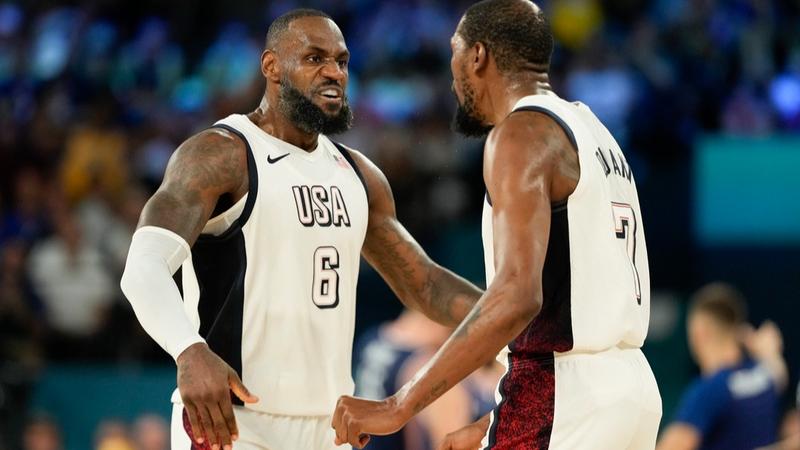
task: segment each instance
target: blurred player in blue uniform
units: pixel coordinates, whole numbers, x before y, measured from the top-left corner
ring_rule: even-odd
[[[701,377],[693,382],[684,394],[673,422],[666,430],[658,446],[658,450],[749,450],[776,443],[779,418],[779,395],[787,385],[787,370],[782,357],[782,339],[778,328],[769,321],[755,331],[747,327],[744,301],[740,293],[730,286],[722,283],[714,283],[704,287],[695,294],[688,316],[687,330],[690,349],[701,370]]]
[[[379,399],[392,394],[422,367],[433,355],[435,351],[447,338],[452,330],[431,321],[419,312],[407,309],[396,319],[365,331],[357,341],[354,350],[354,376],[356,395],[366,398]],[[478,370],[423,411],[402,430],[386,436],[373,436],[368,445],[369,450],[433,450],[448,432],[458,429],[488,413],[495,406],[494,390],[503,370],[494,364]]]

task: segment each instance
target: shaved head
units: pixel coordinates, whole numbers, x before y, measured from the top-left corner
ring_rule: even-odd
[[[277,46],[285,32],[288,30],[290,25],[294,20],[307,17],[319,17],[332,20],[329,15],[321,11],[313,9],[303,8],[290,11],[276,18],[269,27],[265,41],[265,49],[273,49]]]

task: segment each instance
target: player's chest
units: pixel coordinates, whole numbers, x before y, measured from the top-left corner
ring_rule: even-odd
[[[365,232],[368,216],[368,204],[366,192],[360,180],[352,168],[331,164],[304,165],[287,163],[282,168],[268,167],[260,170],[259,188],[256,204],[260,220],[263,224],[282,231],[293,230],[306,234],[322,233],[352,233],[361,234]]]

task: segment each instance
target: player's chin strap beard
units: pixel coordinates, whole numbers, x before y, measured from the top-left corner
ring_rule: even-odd
[[[493,127],[492,125],[487,125],[483,119],[477,112],[475,105],[475,95],[472,86],[468,83],[466,79],[462,79],[462,84],[464,92],[464,102],[462,103],[457,101],[458,105],[452,123],[452,129],[456,132],[469,137],[483,138],[489,134]]]
[[[353,115],[345,96],[342,100],[342,105],[338,113],[332,116],[328,114],[287,80],[282,80],[280,84],[279,109],[290,121],[303,131],[307,133],[320,133],[328,135],[338,134],[348,130],[352,126]],[[316,91],[323,90],[327,86],[333,86],[340,87],[335,82],[320,87]]]

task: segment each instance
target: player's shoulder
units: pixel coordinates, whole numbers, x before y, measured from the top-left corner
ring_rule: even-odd
[[[355,169],[360,172],[364,180],[367,190],[371,205],[374,198],[382,199],[386,193],[391,197],[391,189],[389,185],[388,180],[379,167],[373,162],[362,152],[356,149],[340,143],[336,143],[341,147],[340,151],[346,151],[352,159],[352,162],[356,165]]]
[[[331,140],[342,153],[346,153],[353,161],[357,165],[357,169],[363,172],[366,171],[379,170],[375,164],[362,152],[354,148],[339,142],[335,142]]]
[[[687,391],[687,396],[696,398],[697,402],[714,401],[719,402],[729,397],[728,382],[731,372],[724,369],[710,376],[698,378],[690,386]]]
[[[562,126],[553,115],[537,110],[523,110],[514,110],[494,127],[489,136],[490,140],[505,144],[511,143],[528,144],[533,144],[537,147],[550,147],[559,146],[570,142]]]
[[[219,188],[228,191],[240,190],[248,181],[248,169],[246,144],[236,135],[222,128],[209,128],[193,135],[184,141],[173,153],[168,164],[165,175],[165,182],[179,181],[183,184],[215,189]]]
[[[561,128],[552,118],[545,114],[533,111],[517,111],[509,115],[494,127],[487,138],[485,149],[485,162],[488,168],[499,166],[502,172],[509,168],[516,168],[523,170],[532,166],[536,166],[537,170],[555,166],[559,161],[565,146],[570,146],[569,141]]]
[[[216,161],[229,163],[246,163],[246,144],[243,139],[227,129],[219,127],[210,127],[199,132],[189,137],[177,148],[173,158],[177,157],[191,161]]]

